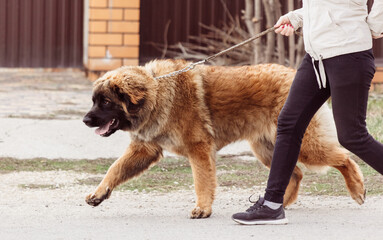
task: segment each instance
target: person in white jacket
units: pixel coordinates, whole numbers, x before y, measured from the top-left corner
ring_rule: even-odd
[[[281,17],[275,25],[275,32],[289,37],[299,28],[303,28],[304,45],[307,53],[298,69],[287,99],[278,119],[277,135],[272,162],[265,195],[246,211],[234,214],[231,219],[241,224],[288,224],[282,204],[285,191],[297,161],[303,136],[306,129],[311,119],[317,111],[327,100],[331,95],[333,115],[340,144],[363,160],[378,172],[383,174],[383,144],[375,140],[368,132],[366,126],[366,113],[369,89],[375,72],[374,57],[372,51],[372,39],[383,38],[383,0],[375,0],[369,15],[367,8],[367,0],[303,0],[303,7]]]

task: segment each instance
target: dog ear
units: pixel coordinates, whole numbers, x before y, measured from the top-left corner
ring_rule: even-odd
[[[139,112],[139,111],[143,105],[145,101],[145,99],[143,98],[141,99],[137,102],[137,104],[132,103],[134,102],[130,102],[130,104],[128,106],[128,112],[133,114]]]
[[[128,112],[133,113],[137,113],[143,105],[145,101],[144,96],[145,89],[139,89],[137,88],[129,91],[129,93],[128,93],[124,91],[117,85],[112,85],[111,87],[112,89],[115,93],[120,101],[127,103],[127,108]]]
[[[129,102],[128,109],[127,109],[129,113],[136,113],[140,110],[143,105],[145,101],[145,97],[144,99],[145,93],[145,91],[146,90],[137,88],[130,91],[131,93],[129,96]]]
[[[135,89],[130,89],[129,94],[128,92],[130,99],[130,101],[134,104],[136,105],[139,104],[140,101],[144,99],[145,95],[145,93],[146,89],[133,88]]]
[[[120,101],[127,102],[129,101],[130,102],[134,104],[138,104],[145,96],[146,89],[140,88],[135,88],[127,87],[129,88],[120,87],[119,84],[111,84],[110,86],[111,88],[115,93],[118,97]]]
[[[122,102],[129,102],[130,99],[128,94],[123,91],[117,84],[111,86],[112,91],[117,95],[118,99]]]

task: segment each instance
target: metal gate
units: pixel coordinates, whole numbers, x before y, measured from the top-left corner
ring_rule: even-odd
[[[84,1],[80,0],[0,0],[0,67],[37,67],[50,68],[73,67],[82,67],[83,43],[83,23]]]

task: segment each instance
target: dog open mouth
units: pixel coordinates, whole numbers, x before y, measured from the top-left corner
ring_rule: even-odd
[[[114,119],[116,118],[113,119],[104,125],[99,127],[95,130],[95,133],[101,136],[108,136],[115,132],[119,123],[118,119]]]

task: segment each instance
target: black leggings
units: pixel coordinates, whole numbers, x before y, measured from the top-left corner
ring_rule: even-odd
[[[311,58],[307,53],[298,70],[290,90],[289,95],[278,118],[277,137],[265,196],[266,200],[279,203],[283,203],[283,197],[299,155],[302,139],[309,122],[317,111],[330,96],[332,97],[332,108],[339,142],[344,147],[359,157],[381,174],[383,174],[383,145],[375,140],[367,131],[365,119],[370,85],[375,72],[374,58],[371,50],[343,55],[323,60],[327,79],[327,87],[319,89]]]

